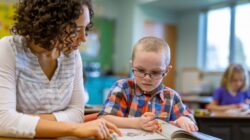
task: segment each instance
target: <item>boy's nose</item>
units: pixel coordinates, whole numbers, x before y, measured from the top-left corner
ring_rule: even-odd
[[[153,76],[149,73],[144,73],[144,78],[146,78],[151,79],[152,77]]]

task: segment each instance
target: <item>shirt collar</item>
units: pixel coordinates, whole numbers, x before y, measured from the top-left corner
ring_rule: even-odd
[[[163,101],[165,100],[164,95],[165,84],[164,86],[162,82],[157,88],[156,88],[152,91],[145,93],[145,91],[144,91],[137,85],[135,81],[134,82],[134,89],[136,89],[132,92],[135,92],[136,97],[137,96],[147,96],[153,98],[153,96],[157,96],[161,98],[160,99]]]

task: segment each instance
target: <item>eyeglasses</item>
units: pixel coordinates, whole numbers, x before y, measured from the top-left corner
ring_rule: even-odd
[[[132,71],[134,74],[134,76],[141,78],[143,78],[147,75],[149,75],[150,78],[156,80],[158,80],[165,76],[165,74],[164,70],[162,71],[156,71],[149,73],[148,74],[145,70],[139,69],[134,69],[133,67]]]

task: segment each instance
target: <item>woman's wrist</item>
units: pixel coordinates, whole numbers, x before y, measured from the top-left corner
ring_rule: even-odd
[[[65,131],[66,136],[77,136],[77,132],[76,134],[77,130],[79,124],[75,124],[71,123],[73,124],[66,124],[68,125],[67,128],[69,129],[66,129],[66,133]]]

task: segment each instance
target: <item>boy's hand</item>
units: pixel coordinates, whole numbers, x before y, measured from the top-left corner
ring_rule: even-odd
[[[178,126],[191,133],[191,132],[196,131],[198,131],[198,128],[195,123],[188,118],[189,117],[182,116],[180,117],[172,123],[174,123],[174,124]]]
[[[155,114],[151,112],[147,112],[145,113],[140,117],[138,119],[139,124],[138,122],[139,128],[140,128],[144,130],[154,132],[158,130],[159,130],[159,126],[157,120],[153,119],[155,118]]]

